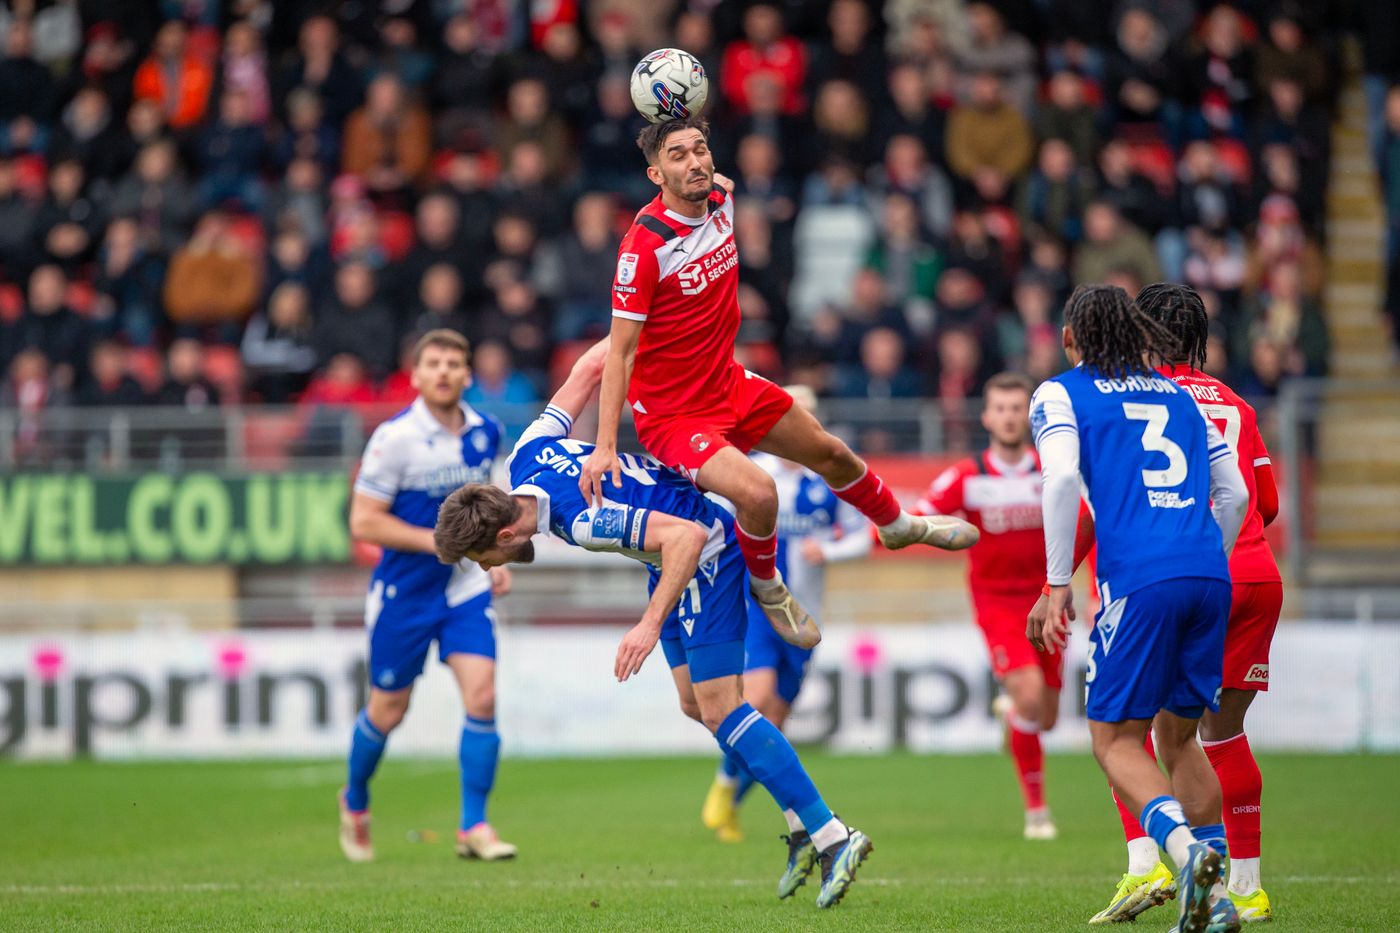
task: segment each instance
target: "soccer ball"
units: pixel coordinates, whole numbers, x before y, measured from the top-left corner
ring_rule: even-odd
[[[702,112],[708,96],[709,80],[702,65],[694,56],[683,50],[667,48],[651,52],[638,63],[631,76],[630,91],[633,102],[640,113],[651,123],[660,123],[674,119],[685,119]]]

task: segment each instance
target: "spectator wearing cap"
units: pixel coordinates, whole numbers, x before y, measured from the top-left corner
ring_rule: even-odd
[[[1034,155],[1034,137],[1029,123],[1022,113],[1004,99],[1002,82],[995,73],[983,71],[974,76],[970,84],[967,102],[954,108],[949,118],[946,141],[948,166],[957,179],[985,202],[1000,202],[1005,200],[1011,186],[1027,169]]]
[[[744,12],[742,22],[743,36],[730,43],[725,49],[720,71],[720,89],[726,101],[736,114],[743,116],[750,112],[750,82],[761,77],[776,85],[781,113],[792,116],[800,115],[804,104],[803,90],[807,68],[807,55],[800,41],[784,32],[782,13],[777,5],[766,2],[751,4]]]
[[[157,32],[151,55],[138,67],[134,82],[134,94],[137,99],[152,100],[159,106],[167,125],[176,130],[186,130],[195,127],[205,118],[215,77],[210,66],[188,48],[188,30],[181,20],[169,20]]]

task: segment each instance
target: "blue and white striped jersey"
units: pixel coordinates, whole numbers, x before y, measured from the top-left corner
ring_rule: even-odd
[[[389,513],[408,523],[427,528],[434,527],[441,504],[449,494],[465,483],[489,483],[503,434],[500,422],[461,403],[465,423],[460,433],[450,431],[434,418],[421,398],[376,428],[366,447],[354,491],[390,503]],[[434,602],[439,606],[445,595],[449,608],[490,590],[490,577],[475,564],[466,560],[454,566],[442,565],[434,554],[402,552],[386,548],[373,573],[371,587],[393,588],[394,598],[402,603]]]

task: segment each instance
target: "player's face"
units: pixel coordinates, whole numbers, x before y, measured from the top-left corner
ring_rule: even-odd
[[[981,423],[995,442],[1008,446],[1021,446],[1029,440],[1029,398],[1024,391],[1017,389],[988,389]]]
[[[648,173],[652,180],[673,196],[686,201],[697,202],[705,200],[712,189],[714,170],[713,158],[703,134],[697,129],[685,129],[672,133],[664,139],[655,165],[651,166]]]
[[[504,543],[499,540],[495,546],[483,552],[467,552],[466,558],[476,563],[485,570],[513,563],[532,563],[535,558],[535,549],[532,539],[528,538],[521,540],[514,540]]]
[[[463,352],[455,348],[429,346],[424,348],[412,373],[412,385],[429,405],[442,408],[450,408],[458,403],[464,390],[470,383],[470,370]]]

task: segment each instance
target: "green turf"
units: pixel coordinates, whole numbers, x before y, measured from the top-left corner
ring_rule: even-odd
[[[375,785],[377,862],[367,866],[344,863],[336,845],[334,800],[342,766],[332,763],[0,765],[0,930],[564,930],[841,930],[1084,931],[1084,920],[1105,903],[1122,868],[1121,836],[1101,778],[1085,756],[1052,756],[1048,763],[1049,793],[1063,835],[1056,843],[1024,843],[1010,766],[999,757],[836,757],[808,755],[813,775],[842,815],[871,834],[878,848],[844,903],[830,912],[815,909],[813,884],[781,903],[772,894],[785,851],[776,838],[783,824],[766,797],[755,793],[745,814],[746,843],[720,846],[698,824],[698,809],[711,772],[705,760],[507,761],[502,767],[492,815],[523,855],[512,864],[467,863],[452,856],[456,776],[452,764],[388,759]],[[1400,808],[1395,799],[1400,757],[1266,756],[1265,875],[1282,930],[1400,930]],[[1137,928],[1166,930],[1174,919],[1164,907],[1144,916]],[[437,830],[434,842],[410,842],[410,832]]]

